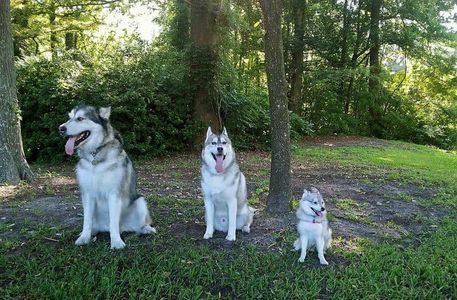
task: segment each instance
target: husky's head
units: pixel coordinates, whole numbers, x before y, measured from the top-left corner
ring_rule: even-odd
[[[203,159],[208,166],[215,169],[217,173],[222,173],[227,165],[227,162],[233,160],[233,151],[230,140],[228,136],[225,126],[221,134],[216,134],[212,132],[211,127],[208,127],[206,138],[202,155]]]
[[[83,148],[95,150],[101,143],[109,127],[109,119],[111,111],[111,107],[105,107],[97,108],[81,104],[74,108],[69,114],[69,120],[65,123],[59,126],[60,133],[69,138],[65,146],[65,150],[68,155],[72,155],[75,149],[83,149]]]
[[[299,204],[299,209],[303,210],[305,214],[316,217],[322,217],[326,214],[324,201],[319,191],[313,186],[310,191],[305,189]]]

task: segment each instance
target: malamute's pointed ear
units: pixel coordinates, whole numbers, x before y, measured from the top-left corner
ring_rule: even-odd
[[[111,107],[101,107],[99,110],[99,114],[101,118],[108,120],[110,116],[111,112]]]
[[[224,125],[222,134],[228,137],[228,134],[225,126]]]
[[[212,134],[213,134],[211,128],[211,126],[209,126],[207,130],[206,138],[205,141],[207,141]]]
[[[306,197],[309,193],[310,192],[306,189],[304,189],[302,197],[302,199]]]
[[[74,117],[76,112],[76,108],[73,108],[69,114],[68,112],[68,115],[70,119]]]

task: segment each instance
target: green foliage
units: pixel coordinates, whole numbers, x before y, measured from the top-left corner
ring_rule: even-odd
[[[25,61],[18,67],[18,80],[19,98],[23,113],[23,131],[26,153],[30,160],[41,158],[55,158],[58,153],[63,153],[63,139],[57,134],[57,127],[67,119],[67,114],[73,106],[80,102],[97,106],[106,106],[110,104],[113,108],[112,119],[113,126],[120,131],[124,138],[126,148],[133,155],[147,156],[162,155],[188,148],[193,143],[193,139],[200,128],[190,117],[189,101],[186,97],[187,87],[182,84],[184,71],[178,54],[144,49],[119,49],[119,53],[112,53],[111,64],[98,65],[86,58],[74,55],[61,57],[53,60],[39,59]],[[125,56],[126,50],[133,51],[130,58]]]

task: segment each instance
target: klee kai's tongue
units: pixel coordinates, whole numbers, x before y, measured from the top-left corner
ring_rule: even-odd
[[[222,173],[224,171],[223,164],[223,156],[221,155],[217,155],[216,158],[216,168],[215,166],[217,173]]]
[[[74,151],[75,144],[76,138],[77,137],[70,137],[67,142],[65,146],[65,152],[69,155],[73,155]]]

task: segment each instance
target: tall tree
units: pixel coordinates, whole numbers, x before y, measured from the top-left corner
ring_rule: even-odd
[[[19,111],[15,78],[15,71],[13,57],[13,48],[11,27],[10,0],[2,0],[0,3],[0,183],[17,183],[21,180],[31,180],[33,176],[25,157],[22,144]]]
[[[190,54],[191,66],[191,82],[194,89],[194,117],[217,130],[221,130],[221,122],[218,112],[218,108],[211,93],[211,89],[214,83],[217,70],[217,61],[218,57],[217,50],[217,28],[218,20],[221,10],[222,0],[192,0],[190,18],[191,22],[190,26],[191,48]]]
[[[381,69],[379,54],[381,45],[380,38],[380,28],[379,28],[382,0],[371,0],[370,17],[370,45],[369,60],[370,66],[369,87],[371,95],[371,99],[369,107],[369,111],[371,119],[371,133],[377,136],[380,136],[381,109],[379,101],[381,97],[380,93],[381,93],[380,79],[379,77]]]
[[[290,131],[286,80],[285,76],[281,26],[282,1],[276,0],[260,0],[261,7],[265,32],[265,61],[269,96],[271,124],[271,144],[272,148],[271,161],[271,170],[269,190],[269,194],[267,200],[267,211],[274,213],[281,213],[289,211],[289,203],[291,195],[290,158]]]
[[[291,52],[292,59],[291,62],[291,79],[290,102],[289,106],[292,111],[298,114],[301,113],[303,104],[302,101],[303,76],[304,66],[304,13],[306,2],[306,0],[294,0],[292,9],[294,17],[294,33],[293,44]]]

